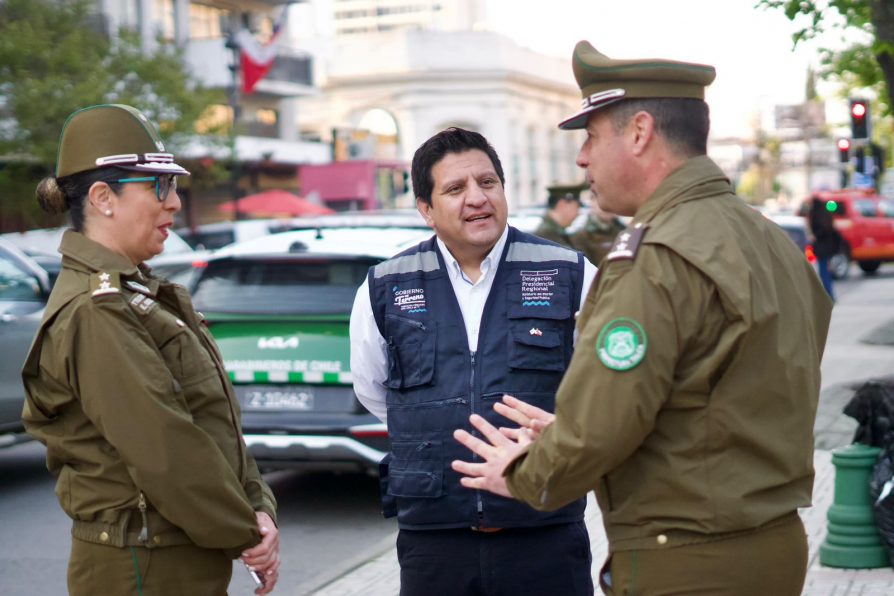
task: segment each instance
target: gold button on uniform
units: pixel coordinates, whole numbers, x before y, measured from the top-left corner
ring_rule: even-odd
[[[109,534],[107,532],[103,531],[100,535],[99,537],[101,542],[108,542],[109,538]]]
[[[153,537],[153,541],[156,545],[160,545],[161,544],[161,540],[160,536],[157,536],[157,535]]]
[[[658,535],[656,540],[658,544],[663,545],[667,543],[668,539],[666,535],[662,534]]]

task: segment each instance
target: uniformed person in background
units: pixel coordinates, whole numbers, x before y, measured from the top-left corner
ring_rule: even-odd
[[[41,181],[36,194],[43,209],[53,213],[70,212],[71,227],[61,239],[62,268],[23,370],[26,400],[22,418],[28,432],[47,446],[47,467],[58,478],[56,491],[62,508],[73,520],[71,553],[67,570],[70,595],[115,594],[217,596],[227,593],[234,558],[240,557],[266,582],[255,593],[268,594],[277,583],[279,542],[275,521],[275,502],[241,436],[239,408],[219,353],[185,289],[154,276],[142,262],[160,253],[180,204],[175,177],[188,174],[166,151],[155,128],[140,111],[125,105],[98,105],[74,112],[63,125],[55,175]]]
[[[548,209],[537,229],[533,234],[567,247],[572,248],[572,244],[566,229],[575,219],[579,213],[581,202],[579,194],[583,187],[579,185],[565,185],[548,187]]]
[[[613,60],[581,41],[575,48],[572,68],[583,95],[583,110],[561,123],[563,129],[585,128],[587,137],[577,157],[603,209],[634,217],[604,260],[579,317],[576,350],[557,394],[555,417],[523,405],[500,409],[528,430],[502,433],[477,416],[472,421],[488,442],[458,430],[455,436],[482,458],[478,463],[454,462],[465,486],[511,496],[547,511],[595,490],[612,554],[600,575],[607,594],[704,594],[793,596],[800,594],[806,571],[807,541],[797,508],[810,506],[813,481],[813,427],[820,386],[820,366],[832,304],[808,262],[780,228],[736,198],[725,175],[705,154],[710,120],[703,90],[716,76],[713,67],[658,59]]]
[[[589,211],[586,222],[581,228],[571,235],[571,242],[574,248],[584,253],[588,260],[598,266],[602,259],[609,251],[617,235],[626,228],[625,224],[613,213],[603,210],[596,199],[595,194],[591,192]]]

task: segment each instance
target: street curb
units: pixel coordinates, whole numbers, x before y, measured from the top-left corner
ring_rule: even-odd
[[[334,569],[325,570],[298,585],[293,592],[293,596],[309,596],[333,584],[383,554],[395,548],[398,531],[395,531],[364,551],[347,559]]]

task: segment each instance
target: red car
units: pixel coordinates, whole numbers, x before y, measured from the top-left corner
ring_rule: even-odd
[[[871,190],[857,189],[843,189],[845,190],[824,191],[816,193],[826,204],[828,210],[833,213],[835,226],[841,234],[844,240],[841,253],[832,258],[830,265],[834,278],[846,277],[851,261],[855,262],[866,275],[873,275],[884,261],[894,261],[894,200],[881,197]],[[806,210],[809,204],[809,198],[802,203],[802,215],[806,215]]]

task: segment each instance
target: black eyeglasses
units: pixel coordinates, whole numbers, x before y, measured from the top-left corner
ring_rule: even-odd
[[[155,194],[158,201],[163,202],[167,199],[168,195],[172,190],[176,192],[176,176],[172,175],[158,175],[160,176],[139,177],[119,179],[114,182],[118,183],[141,182],[148,182],[155,181]]]

